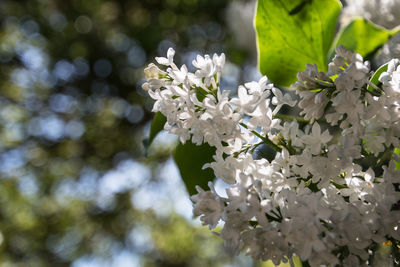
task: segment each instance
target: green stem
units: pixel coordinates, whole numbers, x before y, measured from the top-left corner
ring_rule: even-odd
[[[285,121],[291,121],[295,120],[300,123],[309,123],[310,121],[298,116],[294,116],[281,114],[277,114],[273,115],[273,118],[277,118],[282,120]]]
[[[372,88],[376,89],[373,91],[371,91],[363,87],[362,89],[366,92],[364,93],[368,93],[374,96],[380,97],[383,93],[382,89],[379,88],[375,86],[375,87]],[[376,93],[375,90],[377,91]],[[372,83],[371,84],[372,86]]]
[[[339,184],[335,182],[332,180],[330,180],[331,185],[332,184],[338,189],[348,188],[348,186],[344,184]]]
[[[311,123],[310,122],[310,120],[307,120],[302,117],[298,116],[294,116],[281,114],[277,114],[273,115],[273,118],[277,118],[282,120],[285,121],[291,121],[295,120],[300,123],[305,124]],[[320,123],[327,123],[327,121],[323,119],[318,119],[314,121],[316,121]]]
[[[250,153],[253,153],[256,148],[260,145],[264,143],[262,142],[260,142],[254,145],[253,146],[250,150]]]
[[[273,148],[275,151],[280,152],[281,152],[282,149],[274,143],[267,137],[265,137],[261,135],[256,131],[255,130],[251,130],[251,134],[252,133],[258,137],[265,143]],[[247,129],[248,129],[247,125],[243,123],[240,123],[240,125]]]

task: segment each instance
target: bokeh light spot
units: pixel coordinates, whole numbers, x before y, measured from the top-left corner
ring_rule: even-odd
[[[54,68],[53,73],[56,77],[64,81],[66,81],[70,80],[73,76],[75,72],[75,66],[66,60],[61,60],[57,62]]]
[[[105,59],[98,59],[94,64],[94,71],[97,76],[101,78],[105,78],[109,76],[111,74],[112,70],[112,66],[109,60]]]
[[[62,113],[72,113],[75,109],[78,103],[77,102],[73,97],[68,95],[62,94],[55,94],[50,97],[50,106],[54,111]]]
[[[88,75],[90,70],[89,64],[87,60],[83,58],[76,58],[73,62],[76,69],[76,73],[77,75],[82,77]]]
[[[65,127],[65,135],[73,139],[77,139],[81,137],[85,131],[85,127],[83,123],[80,121],[76,120],[72,120],[68,122]]]
[[[133,123],[137,123],[141,121],[143,119],[144,113],[143,109],[141,106],[137,105],[133,104],[135,105],[131,105],[126,111],[126,115],[125,115],[129,122]]]
[[[137,45],[135,45],[129,50],[128,55],[128,63],[134,67],[140,67],[144,65],[146,61],[146,54],[144,50],[141,46]]]
[[[79,16],[75,21],[74,25],[77,32],[84,34],[88,33],[91,31],[92,27],[92,23],[91,19],[87,16]]]
[[[67,20],[63,14],[56,12],[54,13],[52,13],[49,18],[49,23],[52,28],[56,31],[62,31],[67,25]]]

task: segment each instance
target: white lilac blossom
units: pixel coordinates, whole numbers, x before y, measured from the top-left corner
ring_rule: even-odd
[[[344,46],[341,45],[336,48],[336,54],[331,63],[329,63],[329,72],[328,72],[330,76],[337,75],[339,76],[334,80],[337,90],[341,91],[346,90],[352,90],[355,88],[361,88],[367,81],[368,76],[370,68],[368,61],[364,62],[362,57],[359,53],[354,53],[346,49]]]
[[[255,259],[272,260],[276,265],[297,255],[312,266],[364,266],[370,263],[372,248],[382,244],[394,244],[400,240],[400,194],[398,186],[400,182],[400,156],[395,148],[399,147],[400,133],[400,60],[393,60],[389,63],[388,70],[380,75],[380,87],[373,91],[366,89],[371,75],[369,64],[358,54],[339,46],[327,73],[319,72],[316,65],[307,65],[307,69],[297,75],[298,81],[293,85],[299,97],[299,101],[294,100],[263,77],[258,81],[239,86],[237,98],[219,88],[220,77],[225,59],[224,55],[198,56],[192,64],[198,69],[191,74],[185,65],[178,68],[173,61],[174,51],[170,48],[166,58],[156,58],[159,64],[167,66],[161,69],[152,63],[145,71],[147,82],[142,86],[155,101],[153,112],[160,112],[167,117],[165,129],[180,136],[181,143],[190,140],[197,145],[205,142],[217,149],[212,161],[203,167],[213,169],[215,176],[229,184],[225,197],[219,196],[210,182],[210,191],[197,187],[198,194],[191,197],[194,203],[193,213],[212,230],[222,223],[222,228],[219,234],[228,250],[235,254],[244,251]],[[271,159],[253,157],[252,152],[259,144],[268,145],[277,151],[275,157]],[[302,116],[293,118],[278,113],[283,105],[295,106],[296,102]]]
[[[356,17],[364,17],[374,23],[389,29],[393,28],[400,24],[400,2],[397,0],[367,0],[363,1],[357,0],[346,0],[346,5],[344,6],[343,13],[341,19],[342,24],[346,24]]]

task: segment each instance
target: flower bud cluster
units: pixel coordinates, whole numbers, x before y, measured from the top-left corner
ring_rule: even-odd
[[[194,204],[194,214],[213,230],[222,221],[222,228],[219,234],[227,248],[234,253],[244,251],[255,259],[272,260],[276,265],[297,255],[312,266],[326,265],[363,266],[369,262],[376,246],[388,241],[399,242],[400,212],[399,208],[400,192],[396,186],[400,183],[399,169],[400,155],[396,154],[400,136],[400,60],[391,60],[387,71],[380,76],[381,88],[371,91],[367,89],[370,76],[370,66],[360,55],[339,47],[327,73],[318,72],[316,65],[307,65],[307,69],[297,75],[298,81],[293,85],[300,99],[297,104],[304,117],[286,121],[278,112],[282,105],[295,106],[296,101],[271,84],[266,77],[238,87],[238,97],[230,97],[228,91],[221,91],[219,87],[221,72],[225,59],[224,55],[199,57],[192,64],[198,69],[193,73],[189,72],[184,64],[180,69],[173,62],[174,51],[170,49],[166,58],[157,58],[158,63],[167,66],[166,70],[161,70],[151,63],[145,71],[148,81],[142,86],[155,101],[153,112],[159,111],[167,117],[166,130],[179,135],[182,142],[189,140],[198,144],[205,142],[217,148],[213,161],[203,167],[212,168],[216,177],[230,184],[226,191],[226,196],[219,195],[210,181],[210,192],[198,187],[198,193],[192,197]],[[269,146],[278,151],[273,159],[253,157],[253,152],[260,144]]]

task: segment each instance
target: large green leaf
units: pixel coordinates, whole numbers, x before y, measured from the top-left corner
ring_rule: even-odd
[[[179,143],[174,153],[173,157],[180,171],[181,176],[185,184],[187,190],[190,195],[198,193],[194,186],[198,185],[204,189],[208,189],[207,183],[215,178],[213,170],[209,168],[203,170],[202,168],[205,163],[208,163],[213,161],[212,157],[215,153],[215,148],[210,146],[205,143],[199,146],[198,146],[188,141],[184,144]]]
[[[157,112],[154,116],[152,121],[150,129],[150,133],[149,138],[147,138],[143,140],[143,144],[145,149],[145,154],[147,155],[148,150],[153,141],[160,131],[162,131],[167,120],[167,119],[161,112]]]
[[[295,82],[297,73],[304,70],[307,64],[317,64],[320,71],[327,71],[327,56],[333,40],[335,33],[337,21],[341,8],[341,3],[337,0],[259,0],[258,2],[255,23],[257,36],[258,54],[258,60],[260,72],[268,77],[273,83],[283,86],[287,86]]]
[[[337,36],[329,54],[329,59],[332,59],[334,57],[335,49],[338,45],[342,45],[349,49],[354,51],[360,54],[364,57],[367,57],[372,54],[385,43],[389,40],[389,38],[398,33],[399,33],[399,27],[392,30],[388,30],[382,27],[378,26],[367,20],[362,18],[357,18],[344,27]]]

